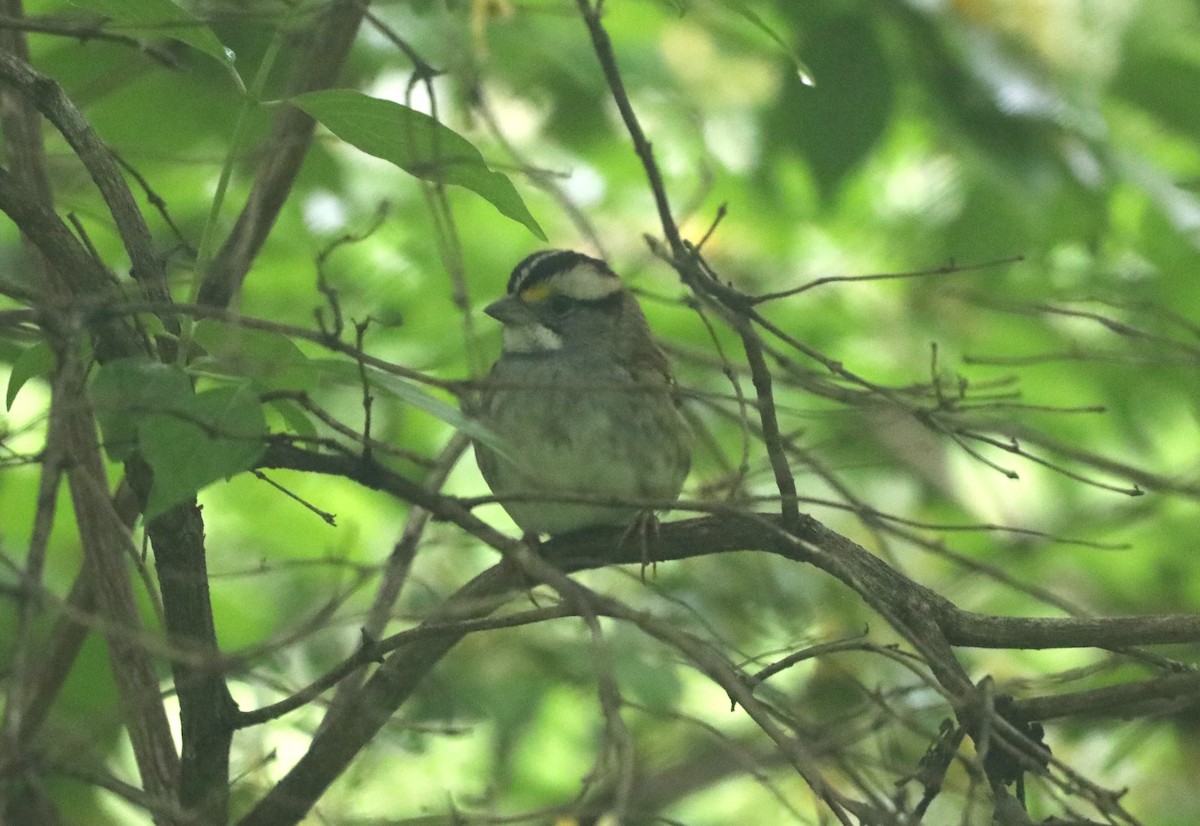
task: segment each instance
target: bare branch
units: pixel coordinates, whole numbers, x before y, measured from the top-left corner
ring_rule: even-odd
[[[282,107],[261,147],[257,175],[248,198],[229,235],[205,274],[198,295],[199,304],[220,308],[226,307],[243,282],[289,194],[312,139],[316,123],[309,115],[294,107]],[[293,95],[329,87],[340,72],[369,4],[363,0],[333,0],[325,10],[309,35],[307,46],[293,61],[296,72],[287,90]]]
[[[11,54],[0,52],[0,78],[21,92],[63,135],[92,177],[111,213],[132,264],[132,274],[148,298],[164,302],[170,300],[161,259],[155,254],[150,233],[113,156],[96,135],[78,109],[54,80],[39,73],[26,63]],[[168,315],[164,321],[172,330],[172,323]]]

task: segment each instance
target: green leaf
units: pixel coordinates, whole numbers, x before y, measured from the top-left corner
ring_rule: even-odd
[[[317,429],[308,413],[297,403],[289,399],[274,399],[266,405],[281,418],[288,429],[300,436],[315,438],[318,434]]]
[[[69,0],[73,5],[100,14],[112,21],[114,29],[134,30],[139,35],[150,34],[154,36],[174,39],[216,59],[229,71],[240,89],[244,89],[244,85],[235,67],[235,53],[223,45],[211,29],[184,9],[169,0]]]
[[[137,430],[143,456],[153,469],[154,477],[145,515],[149,519],[190,498],[206,485],[253,467],[263,453],[266,428],[262,407],[248,386],[218,388],[197,394],[170,411],[147,417]]]
[[[53,372],[55,365],[55,357],[49,345],[44,342],[39,342],[22,352],[12,364],[6,395],[6,409],[11,410],[13,402],[23,385],[31,378],[47,376]]]
[[[192,339],[207,351],[209,358],[195,363],[195,367],[214,371],[223,375],[249,379],[258,390],[312,390],[318,375],[307,357],[292,340],[281,334],[213,320],[201,320],[194,328]]]
[[[803,84],[810,87],[816,85],[815,77],[812,71],[800,57],[795,48],[743,0],[722,0],[721,4],[748,22],[768,37],[794,65],[797,76]]]
[[[882,44],[873,27],[857,17],[836,17],[806,32],[804,53],[820,82],[817,86],[805,85],[801,79],[785,83],[774,112],[767,117],[771,144],[800,152],[807,161],[823,198],[828,202],[838,193],[847,176],[864,161],[879,141],[891,119],[894,101],[894,86]]]
[[[142,420],[156,413],[185,405],[193,395],[191,382],[187,375],[175,367],[143,359],[117,359],[99,367],[90,384],[90,394],[95,413],[103,435],[106,452],[112,461],[123,461],[133,453],[137,446],[137,427]]]
[[[375,98],[350,90],[328,90],[307,93],[291,99],[292,103],[312,116],[338,137],[366,153],[385,160],[424,180],[462,186],[480,195],[504,215],[525,226],[541,240],[547,237],[531,214],[511,181],[504,175],[489,168],[479,150],[463,137],[428,115],[394,102]]]
[[[510,452],[494,433],[479,422],[469,417],[458,408],[429,393],[410,381],[368,366],[366,370],[367,379],[371,387],[388,395],[397,400],[417,408],[495,449],[503,455],[509,456]],[[324,373],[343,382],[355,384],[360,383],[358,364],[334,359],[312,360]]]

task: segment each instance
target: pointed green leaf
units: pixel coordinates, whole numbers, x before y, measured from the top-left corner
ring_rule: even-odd
[[[862,164],[884,136],[894,110],[895,86],[884,46],[875,28],[868,22],[856,17],[839,16],[807,31],[804,52],[820,81],[814,88],[797,81],[786,84],[766,120],[770,144],[798,151],[807,161],[823,198],[828,201],[836,196],[852,171]]]
[[[723,0],[723,5],[734,13],[740,16],[768,37],[788,58],[794,65],[798,77],[805,86],[816,86],[816,80],[811,70],[800,57],[795,48],[743,0]]]
[[[312,419],[304,408],[290,399],[276,399],[268,403],[267,407],[276,413],[281,418],[288,429],[300,436],[314,438],[319,434]]]
[[[223,375],[249,379],[257,390],[311,390],[316,380],[316,371],[309,362],[308,358],[290,338],[275,332],[250,328],[237,324],[206,319],[196,323],[192,336],[193,341],[202,346],[208,353],[208,359],[195,363],[198,368],[217,372]]]
[[[55,365],[55,357],[49,345],[44,342],[39,342],[22,352],[12,364],[6,395],[6,409],[11,410],[14,401],[22,386],[31,378],[47,376],[53,372]]]
[[[146,506],[146,519],[151,518],[190,498],[206,485],[253,467],[263,453],[266,428],[262,407],[248,386],[219,388],[197,394],[172,410],[147,417],[137,429],[141,452],[154,471],[153,485]]]
[[[107,454],[114,461],[123,461],[131,455],[137,446],[137,427],[139,422],[151,415],[186,404],[193,394],[191,382],[185,373],[175,367],[143,359],[130,358],[116,360],[100,366],[91,380],[89,390],[96,417],[101,429]]]
[[[489,168],[479,150],[463,137],[428,115],[394,102],[375,98],[350,90],[330,90],[307,93],[294,98],[290,102],[307,112],[338,137],[366,153],[388,161],[414,176],[425,180],[462,186],[480,195],[504,215],[525,226],[541,240],[546,237],[510,180],[504,175]]]
[[[164,37],[176,40],[216,59],[230,72],[239,88],[243,89],[244,85],[235,67],[235,53],[223,45],[211,29],[184,9],[169,0],[70,0],[73,5],[104,16],[112,22],[113,28],[131,30],[140,36]]]
[[[367,379],[371,387],[388,395],[397,400],[417,408],[495,449],[503,455],[508,456],[509,452],[496,435],[475,419],[469,417],[458,408],[429,393],[409,380],[370,367],[366,367]],[[312,360],[323,372],[343,382],[356,384],[360,383],[359,368],[355,363],[334,359]]]

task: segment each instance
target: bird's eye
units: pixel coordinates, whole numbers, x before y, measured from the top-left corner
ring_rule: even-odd
[[[553,294],[546,299],[546,305],[554,314],[564,314],[571,309],[574,304],[573,300],[561,294]]]

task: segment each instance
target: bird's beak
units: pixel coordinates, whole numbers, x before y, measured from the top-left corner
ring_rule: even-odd
[[[496,301],[484,308],[484,313],[506,325],[516,325],[533,323],[536,319],[530,307],[516,295],[508,295]]]

